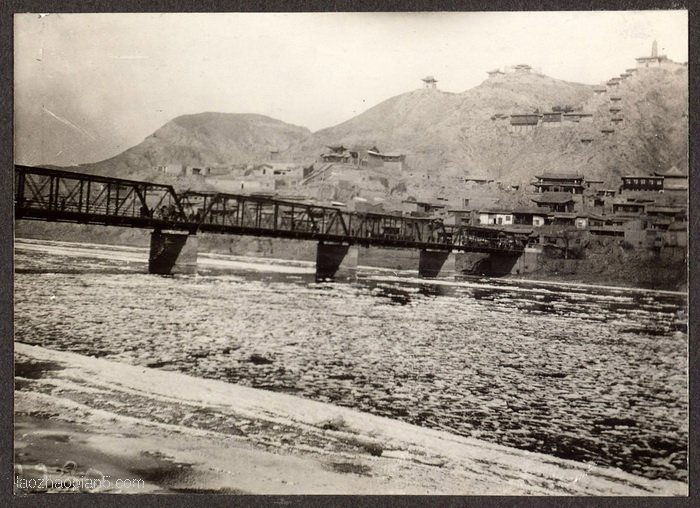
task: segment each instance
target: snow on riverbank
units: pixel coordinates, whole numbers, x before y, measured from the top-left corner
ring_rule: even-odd
[[[55,467],[71,459],[84,468],[97,461],[101,473],[144,478],[150,491],[278,494],[319,493],[369,493],[531,495],[687,495],[687,485],[679,482],[645,479],[626,473],[493,444],[292,396],[177,373],[128,365],[15,342],[16,381],[15,409],[22,432],[16,432],[16,462],[25,466],[52,459]],[[144,466],[144,461],[153,461],[155,456],[167,474],[155,474],[152,465]]]

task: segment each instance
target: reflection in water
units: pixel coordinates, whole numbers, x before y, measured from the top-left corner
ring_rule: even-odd
[[[226,258],[224,267],[210,257],[197,276],[165,277],[144,275],[146,263],[118,248],[97,248],[74,255],[50,245],[25,251],[20,243],[16,258],[15,297],[15,328],[18,341],[136,364],[290,393],[529,450],[615,467],[649,477],[687,479],[687,336],[677,331],[677,310],[685,306],[685,298],[675,294],[596,289],[482,279],[447,282],[388,276],[385,272],[367,273],[355,284],[315,283],[312,269],[277,266],[236,268],[236,258]]]

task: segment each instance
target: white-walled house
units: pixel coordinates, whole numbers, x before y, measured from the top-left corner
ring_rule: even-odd
[[[508,210],[483,210],[479,212],[479,225],[512,225],[514,221],[512,212]]]

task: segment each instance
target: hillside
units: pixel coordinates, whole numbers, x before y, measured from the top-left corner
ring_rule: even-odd
[[[592,87],[558,80],[536,74],[520,75],[511,74],[495,80],[490,79],[475,88],[458,94],[429,89],[417,90],[394,97],[337,126],[319,131],[298,145],[289,148],[288,156],[314,158],[327,144],[362,145],[376,145],[384,151],[400,151],[407,154],[408,163],[415,171],[462,176],[487,169],[482,161],[491,158],[492,128],[490,117],[496,112],[507,114],[547,109],[560,104],[581,104],[593,95]]]
[[[653,69],[638,73],[623,82],[615,92],[595,96],[592,86],[570,83],[535,74],[510,74],[485,80],[481,85],[457,95],[435,90],[418,90],[392,98],[340,125],[320,131],[289,150],[288,157],[313,159],[329,144],[376,144],[383,150],[405,152],[411,170],[407,176],[408,183],[425,191],[462,177],[490,177],[513,183],[525,183],[541,171],[579,171],[617,186],[621,174],[632,172],[650,173],[658,169],[664,170],[674,164],[687,169],[688,109],[687,68],[679,65],[673,69]],[[580,111],[594,113],[592,124],[574,123],[551,129],[537,128],[531,132],[518,134],[509,132],[509,121],[492,121],[492,115],[551,111],[552,107],[569,105]],[[611,94],[622,98],[614,104],[622,110],[614,116],[609,112]],[[622,117],[623,121],[614,126],[611,121],[612,116]],[[607,136],[599,130],[612,127],[616,130]],[[592,142],[584,144],[581,138],[591,138]]]
[[[79,166],[79,170],[126,177],[169,180],[151,169],[156,166],[171,163],[212,166],[262,162],[268,159],[270,150],[280,150],[279,159],[310,164],[331,144],[356,145],[377,145],[382,151],[399,151],[406,154],[407,169],[401,177],[406,194],[428,199],[438,193],[448,195],[461,193],[464,177],[493,178],[509,183],[525,184],[542,171],[580,171],[590,178],[602,179],[611,186],[617,186],[620,175],[633,172],[647,174],[675,165],[687,171],[688,129],[688,87],[687,66],[675,65],[665,69],[645,69],[624,80],[618,88],[603,94],[594,94],[594,86],[568,82],[533,73],[513,73],[489,78],[478,86],[461,93],[450,93],[432,89],[415,90],[389,99],[339,125],[316,132],[259,115],[207,113],[179,117],[163,126],[140,144],[108,160]],[[556,105],[594,114],[591,123],[568,123],[556,128],[537,127],[530,132],[512,133],[507,116],[513,114],[551,111]],[[364,187],[354,185],[345,194],[358,195]],[[387,195],[398,184],[390,182],[385,186]],[[601,129],[613,128],[615,132],[603,135]],[[612,116],[623,118],[618,124],[611,123]],[[494,121],[494,115],[502,115],[504,119]],[[609,111],[611,106],[619,108],[614,114]],[[611,96],[619,97],[619,101],[611,102]]]
[[[284,149],[311,134],[308,129],[288,124],[262,115],[213,113],[212,112],[181,116],[169,122],[148,137],[141,143],[112,158],[93,164],[80,165],[80,170],[122,177],[147,177],[153,167],[173,163],[189,165],[214,166],[256,162],[267,159],[272,149]]]

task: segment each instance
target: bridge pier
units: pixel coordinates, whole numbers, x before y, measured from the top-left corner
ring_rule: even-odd
[[[456,276],[456,263],[457,253],[450,251],[441,251],[421,250],[419,260],[419,276],[423,278],[450,278]]]
[[[148,271],[152,274],[168,275],[171,274],[196,274],[197,262],[198,240],[196,236],[183,232],[165,232],[158,230],[154,230],[151,234]]]
[[[359,247],[356,245],[333,243],[327,243],[319,242],[317,247],[316,266],[316,280],[336,280],[355,281],[357,277],[357,269],[359,253]]]

